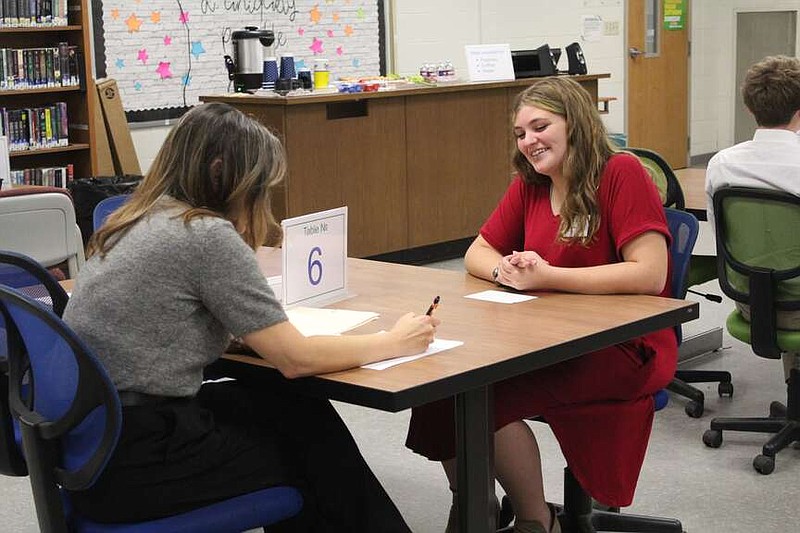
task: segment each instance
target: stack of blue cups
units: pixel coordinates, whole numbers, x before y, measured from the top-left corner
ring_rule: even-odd
[[[278,78],[278,67],[276,58],[272,57],[263,60],[263,74],[262,89],[274,90],[276,82]]]
[[[280,60],[280,78],[285,79],[291,79],[296,78],[295,64],[293,56],[282,56]]]

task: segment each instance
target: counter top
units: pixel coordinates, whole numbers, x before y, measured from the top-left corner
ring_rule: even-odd
[[[452,82],[428,85],[418,84],[383,90],[375,92],[343,93],[328,91],[285,96],[281,96],[271,91],[258,92],[254,94],[242,93],[234,93],[200,96],[200,101],[214,101],[232,103],[256,103],[266,105],[285,106],[358,100],[407,96],[425,95],[515,87],[527,87],[540,78],[524,78],[515,80],[483,82]],[[578,82],[593,81],[610,77],[609,73],[581,75],[566,75]]]

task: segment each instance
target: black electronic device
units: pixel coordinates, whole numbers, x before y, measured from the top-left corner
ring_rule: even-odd
[[[546,76],[551,76],[556,74],[556,69],[553,55],[549,46],[545,44],[534,50],[519,50],[511,52],[512,58],[512,63],[516,79]]]
[[[567,46],[566,50],[568,61],[568,74],[575,75],[575,74],[582,75],[587,74],[587,67],[580,43],[574,42]]]

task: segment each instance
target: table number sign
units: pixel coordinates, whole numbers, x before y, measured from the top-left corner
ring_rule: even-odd
[[[282,287],[283,305],[287,307],[300,304],[308,305],[345,298],[347,288],[346,271],[347,249],[347,206],[287,219],[281,222],[283,233],[282,262]]]

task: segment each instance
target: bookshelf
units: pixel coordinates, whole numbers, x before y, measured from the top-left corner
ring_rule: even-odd
[[[86,89],[95,90],[92,77],[90,0],[0,0],[0,77],[0,106],[17,118],[22,110],[31,110],[24,113],[36,122],[25,130],[24,121],[16,121],[13,129],[5,119],[10,145],[14,144],[12,137],[27,133],[17,148],[9,151],[10,170],[71,166],[74,179],[96,175],[97,165],[94,119],[98,100],[89,97]],[[43,16],[51,9],[41,6],[52,6],[53,19],[44,16],[36,17],[37,7]],[[63,52],[64,42],[73,53],[69,60],[64,57],[71,52]],[[67,75],[76,69],[77,80],[70,80]],[[14,17],[9,5],[15,3],[18,17]],[[60,121],[65,106],[67,121]]]

